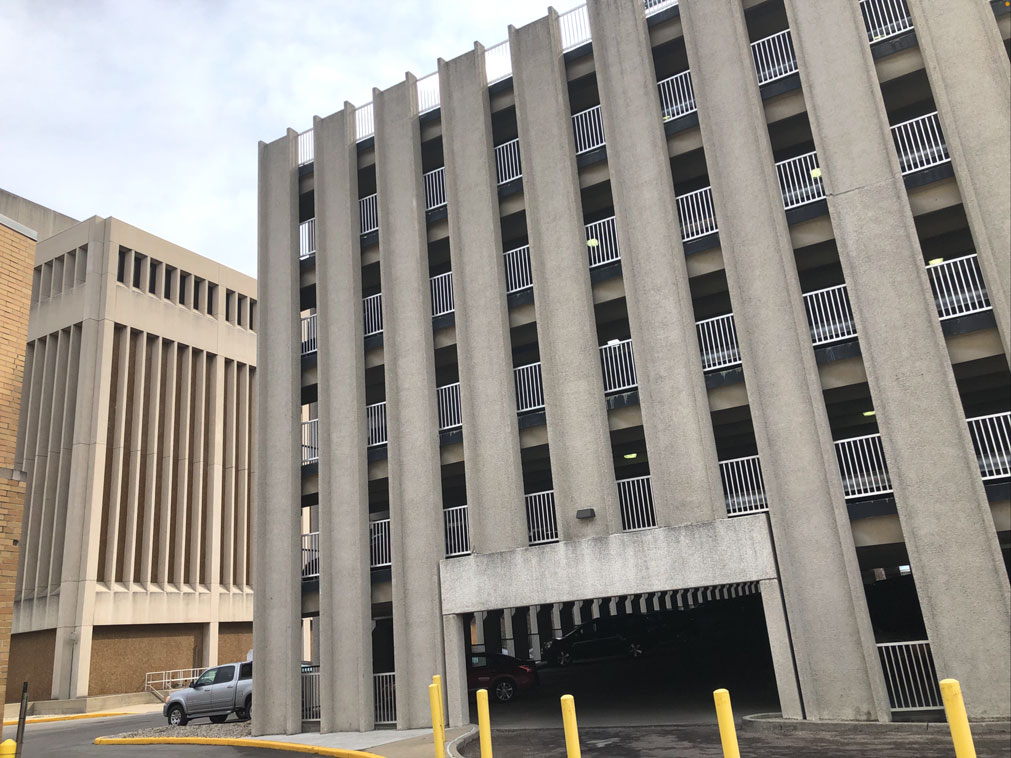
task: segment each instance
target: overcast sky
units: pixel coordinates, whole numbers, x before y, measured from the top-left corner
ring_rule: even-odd
[[[420,77],[435,70],[437,57],[449,59],[470,50],[476,39],[488,46],[506,39],[508,23],[520,26],[545,14],[548,0],[368,0],[0,0],[0,63],[5,91],[0,114],[0,187],[79,219],[110,215],[255,276],[257,141],[276,139],[289,126],[301,131],[311,127],[313,115],[325,116],[337,110],[346,98],[357,105],[370,101],[372,86],[385,88],[399,82],[408,69]],[[561,12],[580,3],[568,0],[555,5]]]

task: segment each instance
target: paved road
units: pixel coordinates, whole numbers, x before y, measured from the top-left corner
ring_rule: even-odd
[[[866,758],[870,756],[887,756],[891,758],[952,758],[952,744],[947,734],[930,735],[922,734],[897,737],[863,737],[817,734],[793,735],[764,735],[741,733],[739,739],[742,758]],[[723,758],[716,726],[686,727],[598,728],[580,728],[582,754],[586,758]],[[563,732],[559,729],[519,729],[515,730],[492,730],[494,754],[517,758],[565,758]],[[1010,758],[1011,746],[1006,735],[976,736],[977,758]],[[473,758],[479,756],[479,747],[476,741],[464,748],[463,755]]]
[[[53,758],[57,756],[97,758],[175,758],[191,756],[195,758],[230,758],[249,757],[264,758],[264,750],[255,748],[219,747],[175,745],[157,746],[101,746],[92,744],[95,738],[145,728],[165,725],[164,718],[159,714],[75,720],[32,725],[26,727],[22,758]],[[4,727],[3,738],[14,738],[14,727]],[[270,751],[270,756],[301,755],[284,751]]]

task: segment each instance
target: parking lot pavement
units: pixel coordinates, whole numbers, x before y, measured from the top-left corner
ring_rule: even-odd
[[[869,756],[887,756],[891,758],[952,758],[952,742],[947,734],[868,735],[860,736],[811,732],[800,734],[755,734],[742,732],[739,737],[742,758],[865,758]],[[611,758],[723,758],[716,726],[686,726],[680,727],[580,728],[581,751],[586,758],[597,756]],[[562,729],[492,729],[494,754],[518,758],[566,758]],[[1011,747],[1007,734],[977,735],[975,741],[978,758],[1011,758]],[[479,758],[479,745],[475,740],[461,751],[468,758]]]

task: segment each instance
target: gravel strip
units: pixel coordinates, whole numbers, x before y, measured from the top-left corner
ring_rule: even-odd
[[[127,732],[109,736],[117,738],[156,737],[201,737],[224,738],[247,738],[251,736],[251,723],[247,721],[230,720],[221,724],[212,724],[205,720],[201,720],[184,726],[163,726]]]

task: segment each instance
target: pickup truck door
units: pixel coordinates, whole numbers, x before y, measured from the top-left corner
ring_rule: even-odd
[[[185,696],[185,708],[188,715],[194,715],[211,710],[212,687],[216,677],[217,668],[213,668],[204,672],[195,682],[192,688]]]
[[[209,687],[210,693],[210,710],[215,711],[230,710],[234,707],[236,674],[236,668],[234,664],[217,667],[214,683]]]

